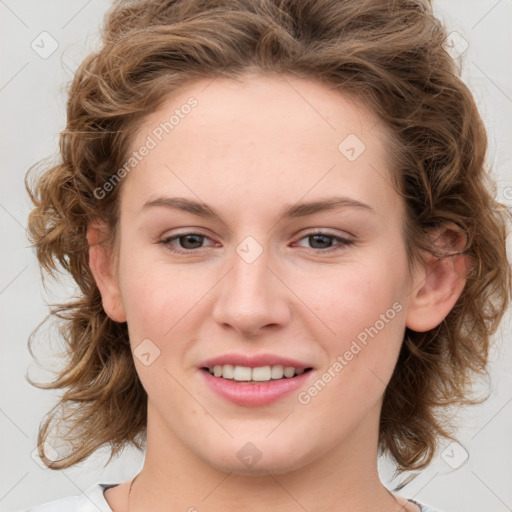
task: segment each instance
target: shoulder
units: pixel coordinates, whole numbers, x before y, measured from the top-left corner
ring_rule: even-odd
[[[96,484],[80,495],[66,497],[33,507],[23,512],[113,512],[103,494],[105,489],[119,484]]]

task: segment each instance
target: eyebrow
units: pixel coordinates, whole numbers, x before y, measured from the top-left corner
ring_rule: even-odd
[[[346,197],[330,197],[325,199],[298,203],[287,205],[282,209],[278,215],[279,220],[287,218],[299,218],[339,208],[353,207],[362,209],[375,214],[375,210],[368,205],[359,201]],[[221,216],[213,209],[205,203],[181,197],[158,197],[143,203],[142,211],[152,207],[163,207],[181,210],[202,217],[214,219],[223,222]]]

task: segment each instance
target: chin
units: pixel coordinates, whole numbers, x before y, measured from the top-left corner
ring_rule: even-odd
[[[303,443],[296,443],[295,447],[276,438],[273,443],[269,439],[257,438],[253,441],[233,439],[229,446],[216,446],[214,451],[219,453],[196,453],[201,458],[211,466],[223,472],[246,476],[268,476],[268,474],[285,474],[296,470],[310,463],[318,456],[318,452],[311,447],[307,453]]]

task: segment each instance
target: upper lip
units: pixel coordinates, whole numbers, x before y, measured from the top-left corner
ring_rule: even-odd
[[[204,361],[198,366],[202,368],[205,367],[210,368],[219,365],[228,365],[250,367],[256,367],[282,365],[284,367],[292,367],[296,369],[301,369],[312,368],[312,365],[303,363],[297,360],[272,354],[262,354],[251,356],[232,353],[234,354],[226,354],[211,358]]]

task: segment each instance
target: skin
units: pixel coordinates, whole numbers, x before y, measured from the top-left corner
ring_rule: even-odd
[[[414,511],[418,507],[387,491],[377,476],[378,425],[384,391],[395,366],[406,326],[422,332],[438,325],[453,307],[464,286],[465,261],[460,257],[439,261],[429,258],[409,272],[402,230],[405,206],[392,185],[386,129],[361,103],[314,81],[289,77],[248,75],[241,80],[220,79],[196,82],[169,98],[159,110],[149,115],[135,137],[133,149],[140,147],[154,128],[194,95],[199,104],[123,179],[117,252],[97,243],[106,230],[100,222],[89,226],[90,262],[107,313],[114,321],[127,322],[133,351],[147,338],[161,351],[159,357],[146,367],[135,357],[136,369],[149,397],[146,459],[128,500],[129,481],[104,493],[114,512],[189,510],[192,506],[201,512],[244,510],[297,511]],[[198,365],[204,359],[227,353],[259,354],[268,352],[301,360],[314,367],[302,389],[307,389],[343,355],[357,335],[373,324],[397,302],[402,308],[307,405],[300,404],[294,392],[270,405],[258,407],[237,406],[213,393],[204,383]],[[302,217],[278,220],[278,214],[285,205],[328,198],[340,195],[363,203],[370,208],[347,206]],[[205,202],[222,217],[220,221],[161,206],[143,208],[144,203],[161,196],[177,196]],[[352,163],[337,148],[352,133],[367,147]],[[253,237],[264,251],[250,264],[235,251],[247,236]],[[248,468],[236,455],[248,441],[262,453],[260,461]],[[314,229],[351,240],[352,244],[308,237]],[[167,247],[158,242],[175,234],[198,233],[206,238],[168,242]],[[441,241],[445,233],[442,228],[437,235]],[[186,252],[174,254],[169,247]]]

